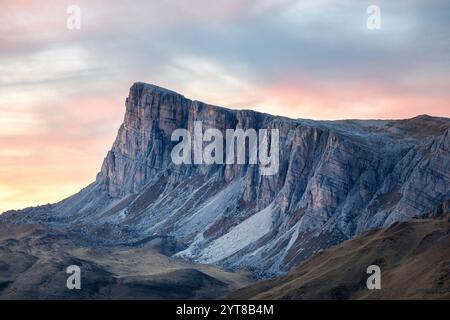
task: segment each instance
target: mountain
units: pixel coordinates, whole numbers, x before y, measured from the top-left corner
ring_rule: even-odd
[[[351,240],[346,241],[315,256],[305,263],[292,269],[287,275],[274,279],[262,281],[248,287],[241,289],[226,297],[232,299],[370,299],[450,299],[450,230],[450,215],[447,207],[447,215],[438,219],[410,220],[406,222],[398,222],[385,229],[369,231]],[[381,290],[367,290],[366,281],[369,276],[366,272],[367,267],[374,264],[378,265],[381,270]]]
[[[230,269],[247,268],[262,277],[284,273],[319,252],[374,228],[386,227],[394,223],[425,215],[450,199],[450,119],[424,115],[404,120],[363,120],[317,121],[287,118],[245,110],[232,110],[190,100],[175,92],[149,84],[135,83],[131,88],[127,99],[124,121],[95,181],[75,195],[56,204],[4,213],[0,218],[0,223],[17,224],[37,223],[76,234],[78,238],[95,245],[127,245],[159,240],[170,256],[204,264],[216,264]],[[264,175],[257,164],[175,164],[170,155],[177,142],[171,141],[173,130],[184,128],[194,135],[197,121],[202,121],[203,130],[214,127],[224,133],[226,129],[279,129],[279,166],[277,174]]]

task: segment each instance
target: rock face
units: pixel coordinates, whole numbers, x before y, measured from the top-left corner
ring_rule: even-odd
[[[78,231],[110,243],[136,242],[151,237],[169,237],[178,243],[175,256],[203,263],[214,263],[231,268],[246,267],[263,276],[286,272],[293,266],[309,258],[318,251],[351,238],[369,229],[385,226],[429,213],[450,199],[450,119],[425,116],[396,121],[374,120],[316,121],[284,118],[247,110],[231,110],[188,99],[172,91],[144,83],[134,83],[126,100],[126,114],[114,145],[106,157],[95,182],[77,194],[57,204],[2,214],[0,220],[16,223],[39,222]],[[220,164],[173,164],[170,154],[175,143],[170,140],[174,129],[184,128],[193,133],[195,121],[202,121],[204,129],[216,128],[223,132],[227,129],[278,129],[280,138],[279,173],[274,175],[261,175],[257,165]]]

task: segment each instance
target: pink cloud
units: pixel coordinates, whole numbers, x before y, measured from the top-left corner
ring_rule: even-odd
[[[259,105],[267,111],[266,105],[271,112],[295,118],[328,119],[349,119],[353,118],[364,119],[397,119],[410,118],[425,113],[432,115],[450,117],[450,109],[449,105],[450,95],[426,95],[418,92],[399,90],[380,83],[366,81],[368,82],[348,85],[349,84],[323,85],[307,83],[299,84],[285,83],[266,86],[261,88]]]

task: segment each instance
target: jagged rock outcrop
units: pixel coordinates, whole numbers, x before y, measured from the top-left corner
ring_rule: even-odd
[[[171,237],[179,246],[175,256],[204,263],[216,263],[230,268],[247,267],[262,275],[284,272],[318,251],[353,237],[369,229],[385,226],[417,216],[425,215],[450,198],[450,128],[450,119],[424,116],[398,121],[376,120],[316,121],[284,118],[247,110],[231,110],[190,100],[175,92],[152,85],[137,83],[131,87],[126,103],[125,118],[112,149],[107,155],[95,182],[77,194],[57,204],[4,214],[0,220],[18,223],[39,222],[75,230],[110,243],[132,242],[155,236]],[[278,129],[280,138],[279,171],[274,175],[261,175],[258,165],[218,164],[174,164],[169,156],[175,143],[170,140],[174,129],[184,128],[193,133],[195,121],[202,121],[204,129],[216,128],[223,132],[227,129]]]

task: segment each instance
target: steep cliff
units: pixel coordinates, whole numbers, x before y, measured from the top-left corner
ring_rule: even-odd
[[[73,230],[93,239],[111,244],[142,241],[150,237],[168,237],[176,242],[175,256],[203,263],[216,263],[230,268],[247,267],[262,275],[284,272],[319,251],[353,237],[369,229],[388,225],[426,214],[450,198],[450,128],[450,119],[425,116],[400,121],[374,120],[316,121],[284,118],[247,110],[231,110],[188,99],[178,93],[149,84],[134,83],[126,100],[125,118],[111,150],[107,155],[95,182],[77,194],[57,204],[4,214],[0,220],[18,223],[40,222]],[[170,154],[176,142],[170,141],[174,129],[184,128],[193,133],[195,121],[202,121],[203,129],[216,128],[223,132],[227,129],[279,129],[279,172],[274,175],[262,175],[257,165],[245,164],[173,164]]]

